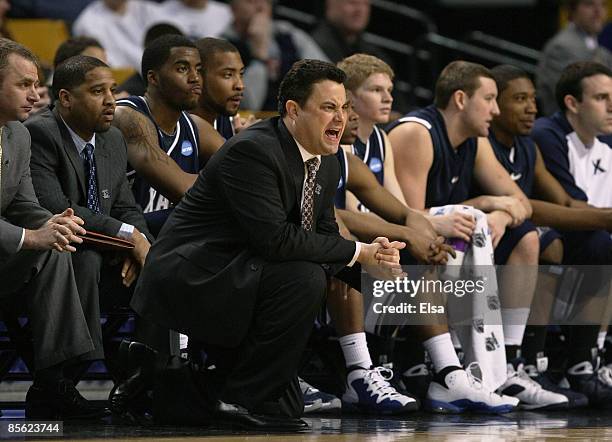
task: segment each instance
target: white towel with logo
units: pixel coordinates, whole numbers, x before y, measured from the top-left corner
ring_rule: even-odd
[[[458,337],[465,355],[464,366],[477,361],[481,367],[483,384],[490,389],[495,390],[507,380],[507,373],[503,331],[497,282],[494,265],[492,241],[485,213],[470,206],[456,205],[430,208],[430,215],[444,215],[456,212],[470,213],[474,218],[476,225],[470,244],[464,245],[465,253],[458,253],[456,259],[450,261],[440,274],[441,280],[468,281],[483,281],[481,293],[467,294],[461,298],[451,294],[448,298],[448,317],[449,325]],[[454,247],[462,248],[460,244]]]

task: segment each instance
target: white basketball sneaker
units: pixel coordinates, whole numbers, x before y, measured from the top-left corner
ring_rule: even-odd
[[[528,375],[524,369],[524,364],[519,361],[516,367],[511,363],[507,363],[507,369],[508,377],[506,381],[497,391],[502,394],[514,397],[520,399],[519,408],[527,410],[554,410],[567,409],[569,406],[569,401],[567,397],[561,394],[545,389]]]
[[[506,413],[514,410],[519,403],[519,399],[499,394],[486,388],[479,377],[475,376],[473,372],[476,370],[480,371],[478,363],[473,362],[464,370],[459,367],[448,367],[435,376],[428,389],[425,408],[435,413],[461,413],[470,411],[480,413]]]
[[[369,369],[365,369],[360,367],[355,367],[347,374],[347,388],[342,398],[343,404],[343,411],[357,411],[365,413],[378,414],[402,414],[414,411],[419,408],[419,403],[415,398],[399,392],[388,382],[393,376],[392,370],[382,367],[373,367]]]

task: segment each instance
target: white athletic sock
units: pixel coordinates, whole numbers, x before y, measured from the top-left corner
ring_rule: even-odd
[[[597,342],[597,346],[600,350],[604,348],[606,338],[607,334],[607,331],[600,331],[598,335]]]
[[[181,333],[179,333],[180,348],[181,350],[186,349],[187,349],[188,345],[188,336]]]
[[[529,317],[530,309],[528,308],[512,308],[506,309],[502,308],[501,311],[502,325],[503,323],[504,341],[505,345],[512,345],[521,346],[527,322]]]
[[[371,359],[367,345],[365,332],[361,332],[359,333],[355,333],[340,337],[339,340],[344,356],[346,367],[358,366],[368,370],[373,365]]]
[[[432,337],[423,342],[424,347],[428,353],[431,360],[434,366],[435,371],[439,372],[446,367],[451,366],[461,366],[449,333],[448,332],[443,334]]]

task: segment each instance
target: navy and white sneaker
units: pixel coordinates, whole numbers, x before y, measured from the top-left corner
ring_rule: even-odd
[[[353,367],[349,372],[347,376],[347,387],[346,391],[342,397],[343,405],[342,409],[374,414],[401,414],[419,409],[419,402],[414,398],[404,394],[399,393],[388,381],[393,378],[393,370],[383,367],[373,367],[369,369],[365,369],[361,367]]]
[[[488,389],[482,384],[482,380],[473,373],[480,370],[478,364],[474,361],[465,370],[460,367],[447,367],[435,376],[429,386],[425,403],[425,409],[438,413],[449,413],[454,414],[467,412],[486,413],[490,414],[511,412],[517,407],[519,402],[518,398],[498,394]]]
[[[341,402],[339,398],[331,394],[323,392],[311,385],[301,378],[299,376],[298,378],[304,401],[304,412],[305,414],[317,412],[317,413],[328,412],[333,412],[341,410]]]
[[[546,389],[530,377],[524,369],[524,362],[521,358],[507,364],[507,372],[508,376],[506,382],[497,390],[501,394],[515,397],[520,399],[519,408],[526,410],[560,410],[569,408],[569,399],[565,395]]]
[[[547,370],[548,366],[548,358],[542,354],[538,354],[536,361],[536,365],[525,365],[524,370],[533,380],[542,386],[546,390],[561,394],[568,398],[568,408],[571,409],[586,407],[588,404],[588,399],[586,395],[570,389],[562,387],[556,382]]]
[[[590,406],[595,408],[608,409],[612,409],[612,370],[606,366],[600,368],[594,367],[592,362],[588,361],[584,361],[569,368],[567,372],[567,377],[572,389],[581,393],[587,396]]]

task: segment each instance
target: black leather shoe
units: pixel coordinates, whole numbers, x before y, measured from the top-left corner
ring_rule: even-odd
[[[96,405],[84,398],[69,380],[62,380],[56,384],[50,385],[32,385],[29,389],[26,396],[25,413],[26,418],[30,419],[47,420],[90,420],[97,419],[110,415],[109,410],[105,407]]]
[[[155,369],[156,352],[144,344],[136,342],[123,341],[120,345],[118,354],[119,362],[125,369],[125,379],[119,381],[111,391],[109,395],[109,407],[113,414],[120,419],[131,423],[146,424],[151,423],[151,400],[148,394],[153,385]]]
[[[274,430],[287,431],[304,430],[309,428],[307,423],[300,419],[290,418],[275,417],[263,415],[252,414],[245,408],[239,405],[226,403],[222,401],[218,401],[215,405],[213,415],[216,421],[221,424],[225,424],[234,425],[249,429],[264,430]]]
[[[118,362],[124,369],[125,378],[124,380],[132,376],[137,372],[141,372],[152,379],[154,374],[155,364],[157,353],[158,352],[145,344],[134,341],[123,340],[119,346],[117,354]]]

